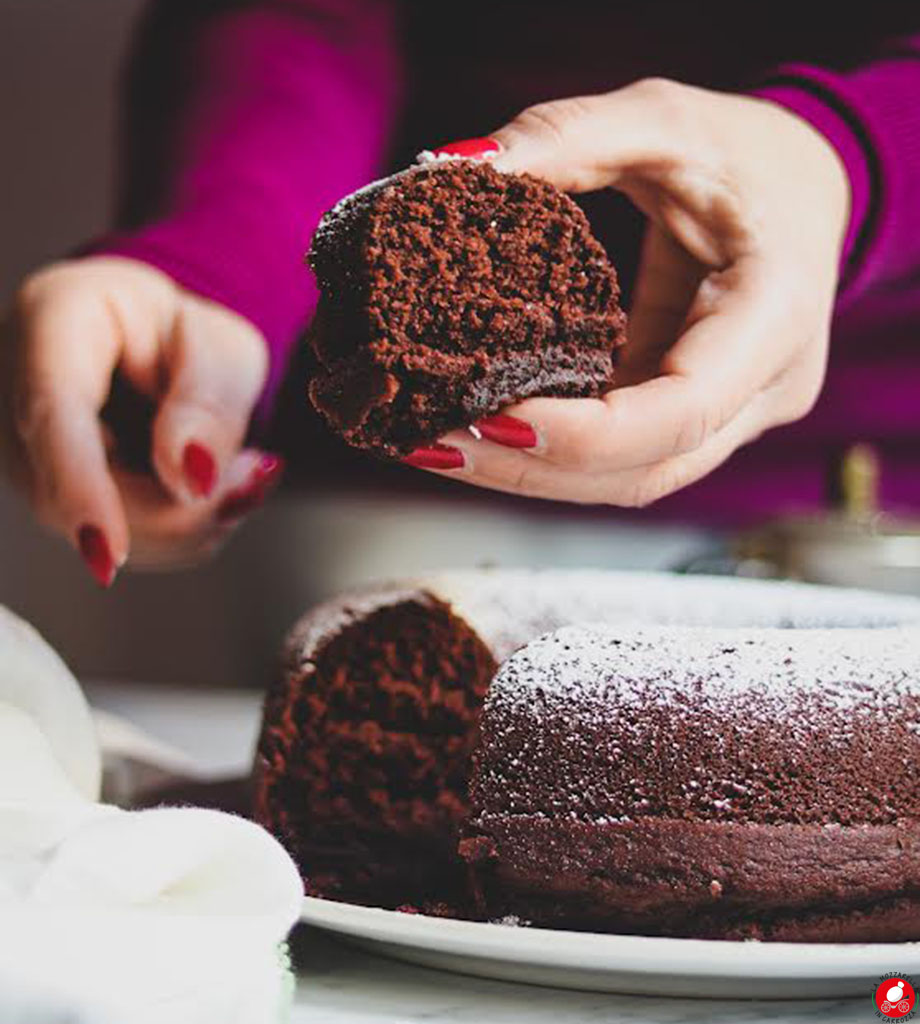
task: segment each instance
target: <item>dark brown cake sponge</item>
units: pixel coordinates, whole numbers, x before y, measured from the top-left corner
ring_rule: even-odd
[[[291,637],[283,668],[268,695],[254,778],[255,816],[278,836],[301,867],[308,893],[395,908],[407,902],[426,907],[448,896],[454,907],[463,902],[466,870],[457,853],[460,823],[469,815],[467,788],[479,709],[496,664],[485,644],[441,600],[420,592],[390,606],[372,596],[337,609],[328,620],[335,630],[312,648],[313,620]],[[309,657],[303,658],[304,643],[311,647]]]
[[[313,404],[348,443],[393,458],[518,401],[533,396],[590,397],[612,387],[614,351],[625,339],[625,317],[620,307],[616,274],[580,208],[566,195],[530,175],[504,175],[482,161],[452,160],[415,166],[347,197],[321,220],[308,259],[322,291],[310,338],[319,366],[309,389]]]

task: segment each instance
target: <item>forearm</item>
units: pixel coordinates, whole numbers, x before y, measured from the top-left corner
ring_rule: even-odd
[[[798,64],[781,67],[755,94],[780,104],[808,121],[832,143],[848,172],[851,196],[851,216],[844,247],[842,270],[842,298],[853,297],[870,289],[895,285],[920,274],[920,200],[916,184],[920,177],[920,50],[920,35],[909,35],[880,46],[876,56],[858,67],[844,70]]]
[[[373,177],[382,162],[398,99],[399,79],[393,4],[384,0],[282,0],[244,6],[161,1],[150,23],[158,33],[151,50],[163,50],[159,71],[168,76],[177,51],[183,63],[181,101],[173,89],[162,130],[154,133],[162,151],[154,156],[169,163],[159,181],[144,180],[142,133],[152,130],[148,117],[128,118],[126,144],[134,158],[127,161],[132,180],[126,182],[128,218],[140,222],[100,240],[91,249],[130,256],[159,267],[188,289],[221,303],[250,320],[263,333],[271,352],[271,371],[262,407],[271,401],[297,333],[310,316],[316,298],[311,277],[303,265],[303,256],[321,212],[343,194]],[[139,50],[152,70],[135,76],[131,108],[142,115],[156,109],[156,61],[143,39]],[[153,192],[145,206],[138,192]]]

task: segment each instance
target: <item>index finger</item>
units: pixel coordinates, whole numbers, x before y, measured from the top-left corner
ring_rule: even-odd
[[[531,106],[490,136],[502,147],[491,163],[505,173],[526,171],[549,181],[565,192],[583,192],[619,185],[625,175],[639,170],[649,180],[668,176],[673,165],[685,161],[687,140],[699,135],[697,103],[704,91],[681,83],[659,79],[644,79],[608,93],[565,98]]]
[[[119,350],[119,340],[101,305],[60,299],[41,298],[23,309],[14,411],[16,426],[29,466],[34,500],[41,518],[64,535],[78,548],[99,582],[108,585],[128,555],[129,535],[123,504],[110,470],[98,414],[106,397]]]

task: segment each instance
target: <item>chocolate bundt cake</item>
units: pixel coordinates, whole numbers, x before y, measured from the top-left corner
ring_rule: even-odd
[[[289,639],[283,670],[268,696],[255,771],[258,816],[295,854],[311,893],[359,902],[489,919],[512,915],[538,925],[646,934],[801,941],[920,940],[920,601],[792,584],[622,573],[454,573],[354,594],[320,607],[304,618]]]
[[[398,456],[531,396],[587,397],[609,391],[613,381],[613,352],[626,339],[616,275],[580,208],[566,195],[530,175],[503,175],[485,163],[457,159],[415,166],[349,196],[321,219],[308,258],[322,292],[310,339],[319,366],[310,387],[311,401],[332,427],[350,444],[388,456]]]

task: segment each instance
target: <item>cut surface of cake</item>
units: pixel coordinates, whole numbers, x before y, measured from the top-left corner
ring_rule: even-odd
[[[319,609],[290,636],[280,677],[268,697],[256,768],[257,817],[280,837],[303,869],[308,892],[386,906],[457,899],[465,883],[457,851],[458,830],[470,811],[467,793],[476,723],[486,688],[497,666],[492,653],[474,631],[452,612],[449,605],[429,592],[394,590],[354,596]]]
[[[258,817],[292,850],[312,894],[379,906],[491,920],[510,916],[548,927],[711,938],[804,941],[891,941],[920,939],[920,601],[803,585],[630,573],[485,571],[447,574],[347,594],[308,613],[290,636],[281,672],[267,699],[255,770]]]
[[[450,160],[411,167],[347,197],[322,218],[308,255],[322,294],[309,337],[319,366],[310,386],[311,400],[330,425],[350,444],[387,456],[399,456],[525,398],[534,396],[591,397],[612,388],[614,351],[626,338],[615,272],[580,208],[566,195],[530,175],[503,175],[484,162]]]

